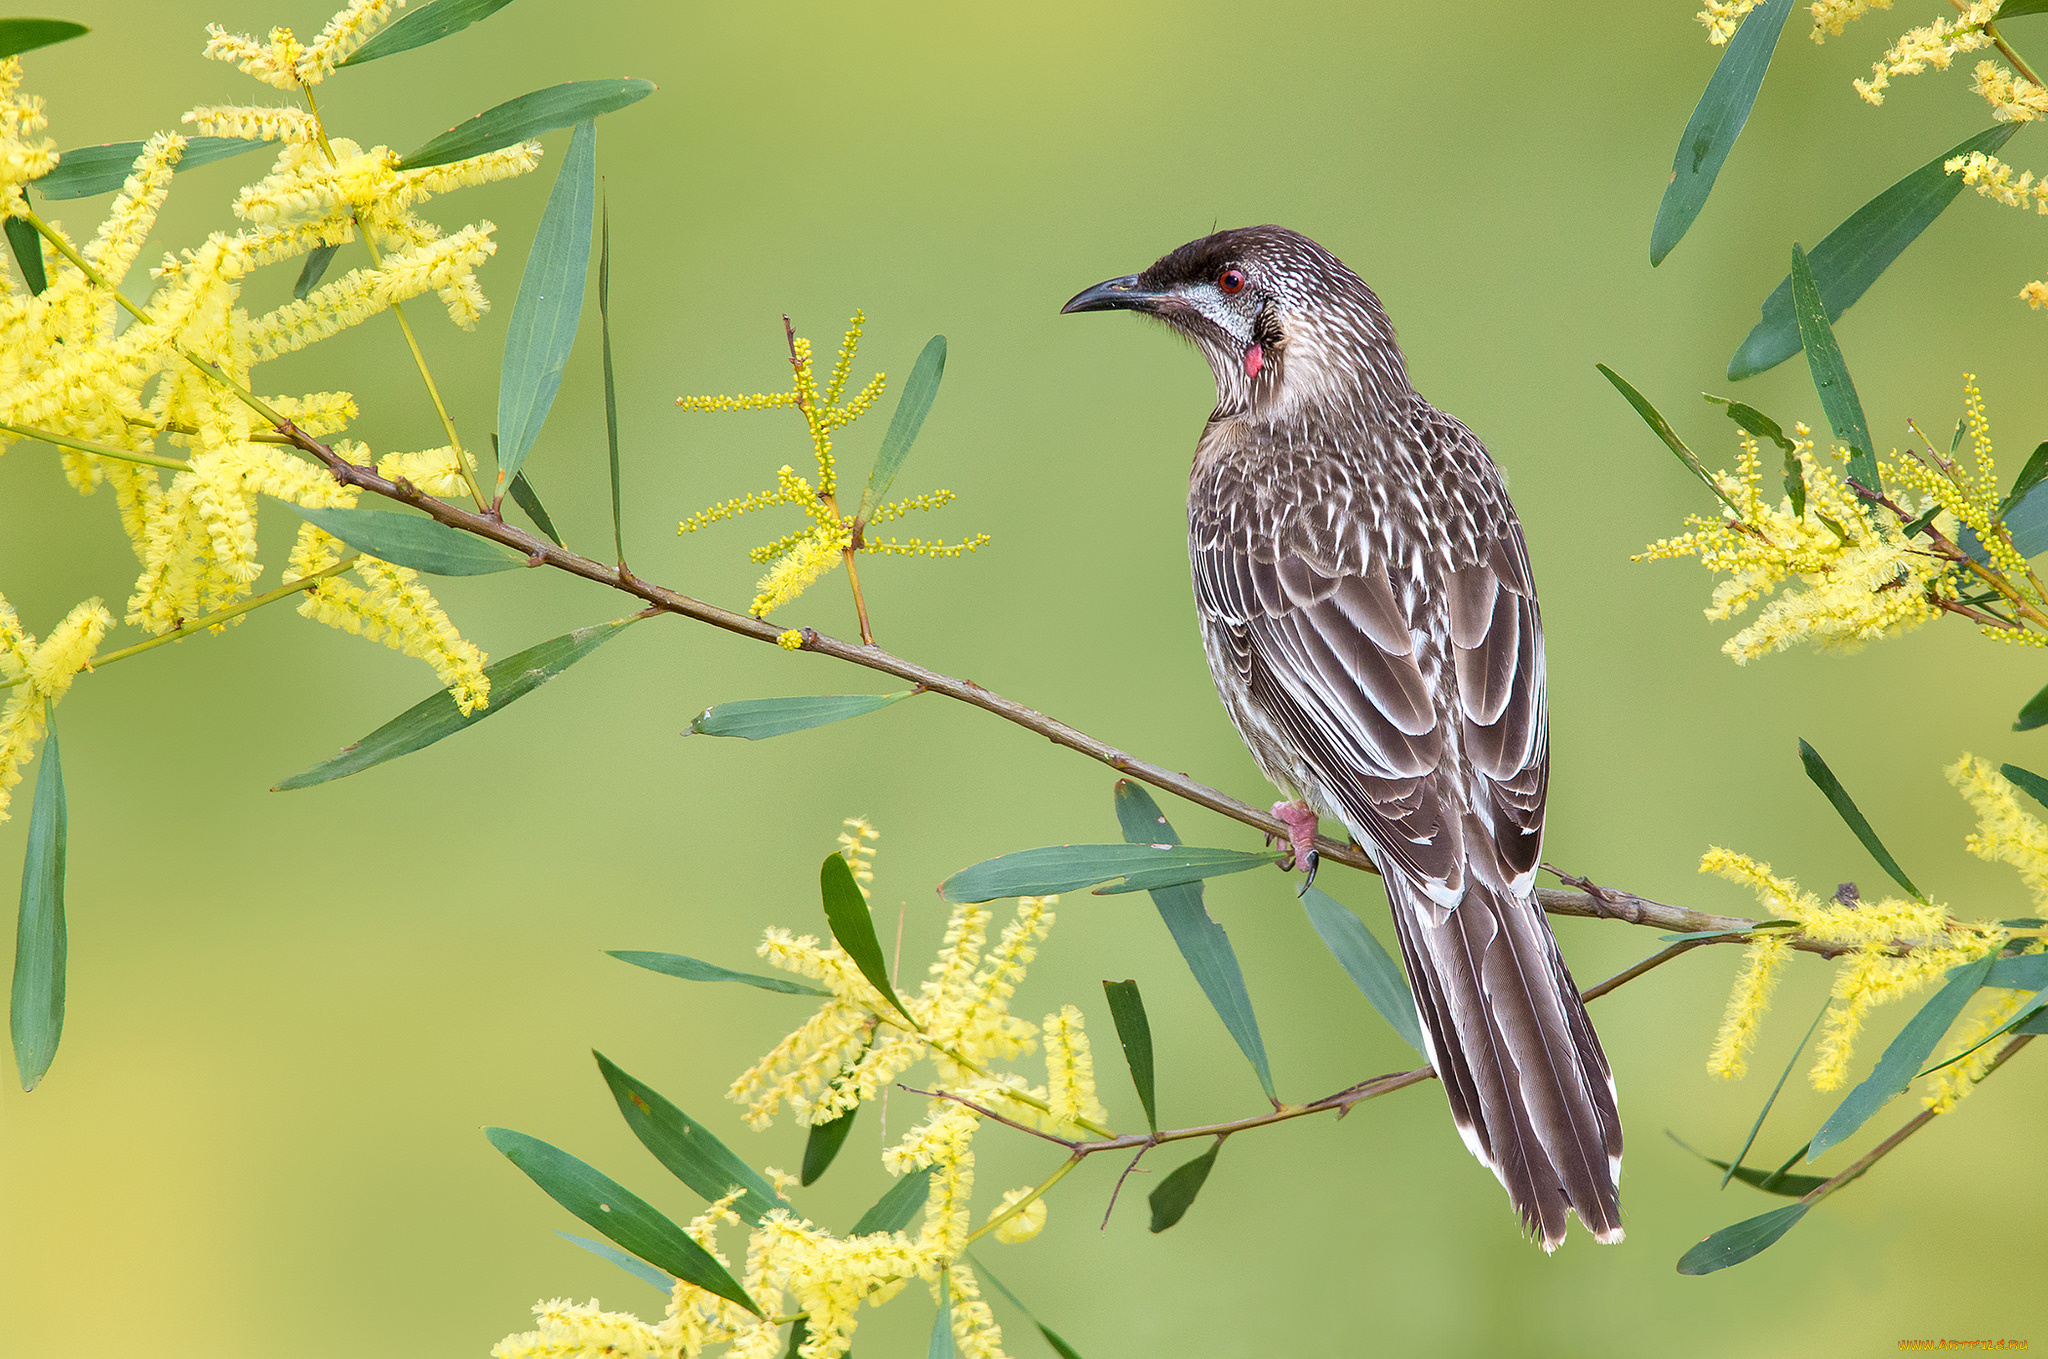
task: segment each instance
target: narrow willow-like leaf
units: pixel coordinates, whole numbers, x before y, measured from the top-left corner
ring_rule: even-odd
[[[1181,1220],[1192,1205],[1213,1168],[1222,1144],[1219,1137],[1205,1153],[1170,1172],[1153,1190],[1149,1196],[1151,1215],[1150,1231],[1155,1234],[1169,1229]]]
[[[1667,1131],[1667,1135],[1684,1150],[1716,1167],[1732,1174],[1733,1178],[1772,1194],[1800,1199],[1826,1182],[1827,1176],[1790,1174],[1756,1167],[1736,1165],[1708,1156],[1687,1144]],[[1728,1176],[1724,1175],[1723,1185],[1727,1183]]]
[[[601,243],[598,282],[598,301],[600,320],[602,372],[616,555],[621,564],[625,560],[622,531],[622,488],[613,357],[609,325],[609,287],[610,257],[608,203],[608,198],[601,205]]]
[[[2014,724],[2014,731],[2023,731],[2032,730],[2048,724],[2048,687],[2044,687],[2021,708]]]
[[[508,326],[502,365],[498,407],[499,485],[516,476],[535,443],[555,399],[578,328],[588,270],[595,201],[595,122],[577,123],[534,238]]]
[[[1926,898],[1906,875],[1880,840],[1850,796],[1815,749],[1803,739],[1799,742],[1801,759],[1808,777],[1820,790],[1877,863],[1910,895],[1924,902]]]
[[[928,1199],[930,1183],[936,1168],[927,1167],[905,1173],[854,1225],[849,1236],[904,1230],[924,1207]]]
[[[2048,13],[2048,0],[2004,0],[1994,17],[1994,22],[2019,17],[2044,13]]]
[[[403,15],[337,65],[344,67],[357,65],[419,47],[443,38],[495,13],[511,0],[435,0],[435,2]]]
[[[40,296],[47,288],[47,278],[41,248],[41,236],[29,222],[22,218],[8,217],[4,219],[4,230],[13,256],[31,295]]]
[[[759,1172],[727,1148],[717,1137],[646,1084],[622,1070],[601,1053],[592,1052],[624,1118],[638,1139],[670,1172],[707,1201],[716,1201],[737,1187],[745,1192],[732,1204],[733,1211],[749,1223],[758,1224],[767,1211],[790,1206]]]
[[[1847,218],[1815,247],[1808,258],[1830,321],[1837,320],[1963,190],[1962,176],[1947,174],[1943,167],[1949,159],[1977,151],[1995,153],[2021,124],[2002,123],[1980,132],[1914,170]],[[1729,361],[1727,378],[1737,381],[1761,373],[1801,351],[1801,333],[1793,308],[1792,280],[1788,274],[1762,304],[1762,318]]]
[[[1848,1093],[1811,1139],[1806,1158],[1813,1161],[1854,1134],[1883,1105],[1906,1090],[1941,1039],[1988,976],[1995,959],[1988,956],[1954,971],[1941,989],[1915,1014],[1888,1046],[1869,1076]]]
[[[508,1129],[493,1127],[484,1129],[488,1141],[562,1206],[625,1250],[683,1280],[731,1301],[760,1316],[763,1311],[718,1261],[667,1217],[627,1189],[579,1159],[539,1139]]]
[[[64,1019],[68,941],[65,906],[68,841],[68,812],[55,723],[46,710],[49,732],[43,744],[32,803],[22,875],[10,1009],[11,1035],[22,1089],[32,1092],[45,1076],[56,1055]]]
[[[440,690],[328,760],[280,782],[271,791],[296,790],[350,775],[418,750],[496,714],[585,657],[639,618],[631,616],[564,634],[488,665],[484,672],[491,682],[489,706],[464,715],[449,690]]]
[[[1960,1061],[2009,1032],[2040,1032],[2040,1024],[2035,1017],[2048,1008],[2048,990],[2037,992],[2026,1000],[2006,1021],[1970,1047],[1918,1073],[1916,1078],[1930,1075]]]
[[[673,1292],[676,1281],[672,1275],[629,1254],[606,1242],[584,1237],[556,1228],[555,1234],[567,1241],[615,1265],[666,1294]]]
[[[2010,491],[1997,508],[1996,517],[2003,520],[2012,509],[2028,498],[2030,493],[2048,477],[2048,441],[2044,441],[2035,448],[2017,476]]]
[[[875,933],[871,912],[844,857],[836,852],[825,857],[820,870],[821,895],[824,912],[835,940],[868,980],[895,1009],[916,1024],[891,985],[884,957]]]
[[[839,1154],[853,1126],[858,1110],[857,1105],[827,1123],[811,1125],[807,1138],[800,1173],[801,1185],[808,1187],[822,1177]]]
[[[1322,941],[1379,1014],[1405,1042],[1421,1053],[1423,1042],[1413,998],[1400,968],[1355,913],[1311,885],[1301,896],[1302,905]]]
[[[1716,1231],[1687,1251],[1677,1265],[1678,1273],[1689,1275],[1703,1275],[1746,1261],[1775,1243],[1801,1219],[1812,1205],[1801,1201]]]
[[[145,146],[142,140],[80,147],[61,152],[60,163],[48,174],[30,184],[43,197],[53,200],[68,200],[116,191],[125,183]],[[213,137],[190,137],[175,169],[183,173],[216,161],[239,155],[267,145],[264,141]]]
[[[2031,797],[2038,803],[2048,806],[2048,779],[2016,765],[2008,763],[2001,766],[2000,773],[2008,781]]]
[[[856,526],[864,528],[886,497],[891,484],[903,465],[935,398],[943,373],[948,348],[944,335],[933,336],[921,352],[902,391],[888,430],[885,434],[855,516]]]
[[[497,544],[417,515],[393,511],[351,508],[292,508],[298,515],[359,550],[387,562],[429,574],[455,576],[487,574],[526,566],[528,559]]]
[[[1882,489],[1872,443],[1862,407],[1824,308],[1818,286],[1804,252],[1796,243],[1792,249],[1793,308],[1811,376],[1835,438],[1849,449],[1848,474],[1853,481],[1874,492]]]
[[[1034,1326],[1052,1349],[1064,1359],[1080,1359],[1078,1353],[1056,1333],[1039,1320],[1017,1295],[1000,1281],[979,1258],[969,1253],[968,1259],[980,1277],[992,1286]]]
[[[1985,986],[2010,989],[2039,990],[2048,986],[2048,954],[2032,953],[1997,958],[1983,982]]]
[[[2024,558],[2032,558],[2048,550],[2048,485],[2035,485],[2002,514],[2003,523],[2017,552]],[[1957,544],[1978,562],[1988,562],[1989,556],[1972,528],[1963,524],[1957,531]]]
[[[1242,972],[1226,931],[1208,914],[1199,882],[1151,890],[1154,904],[1201,989],[1254,1070],[1266,1096],[1276,1098],[1267,1055]],[[1114,806],[1126,840],[1178,846],[1179,837],[1147,790],[1131,780],[1119,780],[1115,785]]]
[[[325,273],[339,249],[339,245],[321,244],[309,251],[291,292],[295,300],[303,301],[318,287]]]
[[[1657,409],[1630,384],[1605,364],[1596,364],[1596,368],[1617,390],[1652,430],[1691,472],[1730,509],[1740,514],[1740,510]]]
[[[1136,1091],[1152,1131],[1158,1131],[1155,1098],[1155,1069],[1151,1031],[1137,982],[1133,979],[1117,982],[1106,980],[1102,982],[1110,1010]]]
[[[914,689],[879,695],[821,695],[735,701],[710,707],[692,720],[687,733],[757,740],[814,728],[870,713],[912,696]]]
[[[683,955],[664,952],[629,951],[608,951],[609,956],[642,968],[687,980],[736,982],[774,992],[824,997],[832,994],[827,990],[791,979],[740,972]]]
[[[1832,1006],[1832,995],[1824,998],[1814,1020],[1787,1062],[1732,1163],[1722,1163],[1727,1171],[1720,1186],[1725,1187],[1731,1177],[1746,1176],[1750,1171],[1743,1164],[1771,1110],[1812,1037]],[[1782,1181],[1782,1174],[1772,1178]]]
[[[1729,418],[1754,437],[1769,439],[1779,447],[1783,460],[1783,481],[1796,516],[1803,516],[1806,496],[1803,466],[1799,459],[1797,446],[1774,420],[1747,404],[1703,393],[1708,401],[1722,404]]]
[[[452,128],[401,159],[394,168],[408,170],[452,162],[499,149],[545,133],[582,123],[637,102],[655,91],[653,83],[642,79],[606,79],[566,83],[524,95],[489,109]]]
[[[0,60],[32,50],[81,36],[90,30],[85,26],[71,21],[36,18],[0,18]]]
[[[1767,0],[1747,16],[1728,44],[1681,137],[1673,162],[1672,172],[1653,225],[1649,256],[1653,267],[1660,264],[1697,218],[1733,145],[1745,125],[1769,65],[1791,6],[1791,0]]]
[[[558,546],[566,546],[544,505],[531,485],[528,475],[523,471],[510,482],[509,493],[512,499],[542,533]]]
[[[977,902],[1022,895],[1051,895],[1107,883],[1096,894],[1110,894],[1175,886],[1271,865],[1280,855],[1156,843],[1056,845],[1015,852],[959,870],[940,885],[941,898],[950,902]]]
[[[790,1324],[790,1330],[783,1359],[800,1359],[802,1349],[808,1341],[808,1326],[806,1318],[800,1316]],[[844,1353],[851,1354],[850,1348]]]
[[[937,1312],[927,1351],[927,1359],[956,1359],[956,1352],[953,1328],[953,1311],[949,1272],[942,1269],[939,1278],[939,1292],[941,1304]]]

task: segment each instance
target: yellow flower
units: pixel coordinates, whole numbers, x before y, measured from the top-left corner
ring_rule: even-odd
[[[18,93],[23,71],[19,57],[0,58],[0,216],[19,217],[26,215],[29,205],[18,187],[49,173],[59,162],[55,140],[34,135],[48,127],[41,98]]]
[[[1992,38],[1984,30],[1999,8],[2000,0],[1969,0],[1955,19],[1937,18],[1933,23],[1909,31],[1874,65],[1872,80],[1852,82],[1858,93],[1869,103],[1881,104],[1892,75],[1918,74],[1930,65],[1945,70],[1956,55],[1990,45]]]
[[[1050,1116],[1054,1121],[1075,1124],[1082,1122],[1103,1123],[1108,1116],[1097,1098],[1090,1048],[1079,1009],[1070,1004],[1053,1014],[1047,1015],[1041,1027],[1048,1073],[1047,1087]]]
[[[1954,1044],[1950,1063],[1929,1077],[1924,1105],[1938,1113],[1946,1113],[1971,1092],[1987,1072],[1999,1049],[1983,1041],[2006,1023],[2029,997],[2029,993],[2018,989],[1990,988],[1979,994],[1976,1013],[1962,1029]],[[1958,1062],[1953,1059],[1954,1054],[1969,1053]]]
[[[1965,838],[1965,848],[1986,861],[2007,863],[2017,869],[2038,905],[2048,905],[2048,827],[2020,804],[2016,788],[1988,762],[1966,754],[1944,773],[1977,812],[1979,829]]]
[[[435,599],[412,570],[362,556],[353,569],[365,584],[359,587],[339,578],[329,578],[310,588],[298,610],[302,616],[384,644],[407,655],[427,661],[465,715],[487,706],[491,684],[483,669],[489,658],[472,643],[461,638]]]
[[[1761,931],[1745,951],[1744,966],[1731,993],[1723,1021],[1708,1061],[1708,1072],[1725,1079],[1738,1079],[1746,1074],[1746,1058],[1753,1045],[1782,963],[1792,951],[1781,931]]]
[[[113,619],[97,597],[77,605],[39,644],[22,630],[14,610],[0,596],[0,678],[10,685],[4,707],[0,707],[0,821],[7,820],[12,788],[21,780],[20,768],[30,759],[47,726],[49,713],[64,696],[77,673],[88,668]]]
[[[534,1313],[538,1326],[534,1331],[507,1337],[491,1349],[491,1359],[562,1359],[566,1356],[602,1356],[606,1359],[672,1359],[673,1350],[654,1329],[630,1314],[601,1311],[595,1299],[586,1304],[573,1304],[562,1298],[535,1304]]]
[[[1040,1196],[1001,1223],[993,1233],[997,1240],[1007,1243],[1019,1243],[1035,1238],[1043,1228],[1047,1219],[1047,1206],[1044,1197]],[[1028,1187],[1006,1191],[1001,1204],[991,1215],[991,1220],[999,1217],[1013,1205],[1031,1195],[1035,1190]]]
[[[1708,41],[1713,45],[1725,45],[1739,27],[1744,18],[1761,0],[1705,0],[1705,7],[1696,17],[1708,30]]]
[[[1953,157],[1943,163],[1945,172],[1951,174],[1961,173],[1965,184],[1976,189],[1981,195],[2007,205],[2021,208],[2034,207],[2039,213],[2048,214],[2048,182],[2037,182],[2031,171],[2022,172],[2015,177],[2013,168],[1996,157],[1973,151],[1966,156]]]
[[[1991,104],[1996,121],[2003,122],[2026,122],[2048,117],[2048,91],[2031,81],[2022,79],[1992,60],[1979,62],[1973,73],[1973,90]]]
[[[1824,42],[1825,36],[1839,36],[1849,23],[1874,9],[1889,9],[1893,0],[1812,0],[1810,11],[1814,25],[1811,36],[1816,43]]]

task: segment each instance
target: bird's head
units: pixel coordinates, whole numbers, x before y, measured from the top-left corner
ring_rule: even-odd
[[[1174,249],[1143,272],[1112,279],[1085,290],[1066,303],[1061,312],[1123,309],[1155,316],[1194,342],[1208,359],[1217,383],[1219,418],[1257,411],[1279,413],[1302,404],[1352,401],[1391,402],[1411,391],[1390,324],[1373,292],[1331,253],[1305,236],[1275,225],[1221,231]]]

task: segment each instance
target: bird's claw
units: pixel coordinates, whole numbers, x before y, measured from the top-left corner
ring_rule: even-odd
[[[1311,849],[1306,856],[1305,876],[1297,892],[1297,897],[1304,897],[1306,893],[1313,885],[1319,864],[1320,856],[1318,851]]]

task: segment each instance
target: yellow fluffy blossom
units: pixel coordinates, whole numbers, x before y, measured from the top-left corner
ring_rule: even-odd
[[[295,90],[316,84],[379,30],[403,4],[403,0],[354,0],[331,18],[310,46],[300,43],[289,28],[273,28],[263,43],[245,35],[230,34],[217,24],[209,24],[205,56],[237,65],[244,73],[278,89]]]
[[[1984,1041],[2002,1027],[2029,997],[2030,993],[2019,989],[1988,988],[1977,997],[1974,1015],[1960,1030],[1954,1042],[1950,1062],[1930,1076],[1923,1104],[1938,1113],[1946,1113],[1971,1092],[1987,1072],[1999,1048]],[[1953,1058],[1966,1053],[1959,1061]]]
[[[1823,942],[1850,946],[1839,957],[1832,993],[1837,1003],[1828,1010],[1810,1079],[1817,1089],[1834,1090],[1846,1080],[1854,1042],[1870,1012],[1879,1005],[1910,995],[1954,968],[1998,949],[2010,936],[2007,930],[1987,923],[1955,920],[1939,903],[1900,900],[1821,899],[1773,873],[1768,865],[1716,846],[1702,858],[1701,869],[1750,887],[1770,916],[1794,921],[1805,936]],[[1720,1075],[1741,1075],[1743,1056],[1767,999],[1776,946],[1759,942],[1738,981],[1709,1066]]]
[[[1745,16],[1759,4],[1762,0],[1706,0],[1705,8],[1695,17],[1706,27],[1708,40],[1712,45],[1725,45],[1737,30]]]
[[[1969,802],[1979,818],[1977,830],[1965,838],[1965,848],[1986,861],[2006,863],[2017,870],[2039,906],[2048,906],[2048,827],[2020,804],[2017,791],[1991,763],[1966,754],[1944,773]]]
[[[402,653],[426,661],[466,715],[488,705],[490,681],[483,671],[489,657],[472,643],[462,638],[413,570],[361,556],[353,569],[363,583],[359,586],[335,576],[308,589],[298,611],[303,616],[383,644]]]
[[[675,404],[686,410],[708,412],[794,408],[805,420],[816,468],[816,485],[787,465],[778,470],[776,488],[726,500],[680,521],[679,532],[687,535],[724,520],[784,504],[803,510],[812,523],[749,552],[750,559],[769,568],[757,583],[750,611],[759,618],[790,602],[830,571],[862,550],[901,556],[951,557],[978,550],[990,540],[985,533],[951,545],[920,540],[873,542],[865,539],[866,528],[918,511],[936,510],[952,500],[952,492],[941,490],[875,507],[869,519],[861,523],[839,506],[837,466],[832,435],[870,410],[885,390],[885,375],[878,373],[849,399],[844,399],[866,317],[855,311],[823,392],[813,374],[812,346],[807,338],[789,335],[792,390],[777,393],[680,397]]]
[[[288,107],[212,105],[197,107],[182,115],[182,121],[192,125],[199,135],[247,140],[280,140],[310,144],[317,143],[320,133],[318,121],[305,110]]]
[[[1771,504],[1762,494],[1762,458],[1754,439],[1743,433],[1736,471],[1714,473],[1716,484],[1740,514],[1714,518],[1689,516],[1690,532],[1649,545],[1636,561],[1696,556],[1708,569],[1729,574],[1715,589],[1705,616],[1725,620],[1777,590],[1752,623],[1729,639],[1722,649],[1739,663],[1806,641],[1831,650],[1854,650],[1870,640],[1911,630],[1941,614],[1933,598],[1952,594],[1954,568],[1906,539],[1896,515],[1862,504],[1836,463],[1817,460],[1808,428],[1798,424],[1793,442],[1807,490],[1803,513],[1794,513],[1789,495]]]
[[[491,1359],[563,1359],[567,1356],[601,1356],[605,1359],[672,1359],[674,1348],[657,1330],[629,1313],[601,1311],[595,1299],[586,1304],[573,1304],[564,1299],[553,1299],[534,1305],[536,1330],[507,1337],[491,1349]]]
[[[1952,157],[1944,163],[1944,170],[1950,174],[1960,173],[1965,184],[1976,189],[1981,195],[2007,205],[2022,208],[2032,207],[2039,213],[2048,214],[2048,181],[2037,181],[2031,170],[2015,174],[2013,167],[1993,156],[1974,151],[1966,156]]]
[[[1839,36],[1849,23],[1875,9],[1890,9],[1893,0],[1814,0],[1809,7],[1814,26],[1810,35],[1816,43],[1823,42],[1826,36]]]
[[[1051,1117],[1058,1122],[1103,1122],[1108,1118],[1097,1097],[1092,1057],[1080,1010],[1070,1004],[1045,1018],[1041,1030],[1048,1072],[1047,1089]]]
[[[1001,1346],[1002,1332],[986,1302],[982,1300],[977,1279],[967,1264],[955,1262],[947,1272],[945,1278],[947,1296],[941,1301],[950,1308],[957,1353],[967,1359],[1006,1359]]]
[[[1958,463],[1930,450],[1925,458],[1905,457],[1890,471],[1890,480],[1936,504],[1976,534],[1995,568],[2023,579],[2027,570],[2026,559],[2016,550],[1998,516],[2001,495],[1987,415],[1975,377],[1967,372],[1964,376],[1965,407],[1964,422],[1972,444],[1969,463]]]
[[[1725,1079],[1738,1079],[1746,1074],[1748,1054],[1752,1048],[1780,968],[1792,951],[1781,931],[1761,931],[1745,951],[1743,967],[1730,994],[1722,1024],[1707,1062],[1709,1073]]]
[[[846,818],[843,823],[847,829],[838,836],[840,851],[864,897],[871,896],[870,887],[874,880],[873,866],[879,831],[863,817]]]
[[[2048,281],[2037,280],[2027,283],[2017,296],[2034,309],[2048,309]]]
[[[22,67],[19,57],[0,58],[0,216],[21,217],[29,208],[18,187],[51,172],[60,160],[54,139],[38,136],[47,126],[41,98],[21,94]]]
[[[1929,66],[1945,70],[1956,55],[1988,46],[1993,40],[1984,30],[1999,8],[2000,0],[1970,0],[1954,18],[1937,18],[1933,23],[1907,32],[1874,66],[1871,80],[1853,82],[1855,89],[1870,104],[1881,104],[1892,75],[1918,74]]]
[[[1007,1243],[1019,1243],[1035,1238],[1043,1228],[1047,1219],[1047,1206],[1044,1197],[1039,1196],[1012,1215],[1000,1222],[993,1233],[997,1240]],[[1035,1192],[1032,1188],[1019,1188],[1005,1192],[1002,1202],[991,1215],[992,1221]]]
[[[2026,122],[2048,117],[2048,91],[2032,81],[2022,78],[1995,62],[1987,60],[1978,63],[1973,72],[1973,90],[1991,105],[1995,119],[2001,122]]]
[[[7,820],[12,787],[20,781],[20,769],[31,757],[47,726],[49,713],[66,694],[75,676],[89,666],[113,619],[97,597],[77,605],[40,643],[22,631],[15,611],[0,596],[0,682],[7,686],[5,707],[0,707],[0,821]]]

